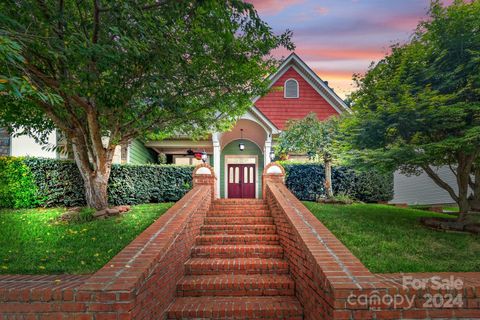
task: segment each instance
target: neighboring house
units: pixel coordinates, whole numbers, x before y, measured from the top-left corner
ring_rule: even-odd
[[[394,173],[394,197],[390,203],[416,205],[429,205],[450,204],[455,203],[447,191],[437,185],[427,174],[423,172],[418,176],[414,175],[410,176],[404,175],[398,171]],[[454,189],[457,194],[458,188],[455,175],[450,170],[448,166],[443,166],[437,169],[437,172],[441,179],[450,185]]]
[[[4,129],[0,127],[0,156],[13,156],[20,157],[24,156],[48,158],[65,159],[70,158],[65,151],[65,148],[53,148],[57,146],[65,147],[65,143],[57,132],[51,132],[48,136],[46,144],[39,144],[32,138],[26,135],[11,135]],[[135,140],[127,146],[117,146],[113,159],[113,163],[118,164],[128,163],[137,164],[156,163],[158,159],[156,152],[151,149],[146,147],[141,141]]]

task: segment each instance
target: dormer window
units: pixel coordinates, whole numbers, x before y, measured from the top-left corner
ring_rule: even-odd
[[[299,87],[298,82],[294,79],[289,79],[285,81],[284,88],[284,97],[287,98],[299,98]]]

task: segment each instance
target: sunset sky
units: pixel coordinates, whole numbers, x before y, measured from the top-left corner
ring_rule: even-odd
[[[419,21],[426,16],[430,0],[403,0],[399,1],[389,0],[249,0],[256,8],[262,18],[279,34],[287,29],[293,30],[293,40],[296,46],[295,52],[324,80],[329,81],[330,86],[343,98],[354,89],[352,78],[352,73],[364,73],[372,61],[377,61],[383,57],[392,44],[405,42],[409,39]],[[275,52],[279,57],[289,55],[287,51]]]

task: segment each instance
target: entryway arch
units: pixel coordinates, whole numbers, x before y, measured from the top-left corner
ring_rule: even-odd
[[[230,142],[221,150],[220,169],[220,196],[223,198],[229,198],[229,165],[234,170],[233,183],[238,176],[235,175],[237,167],[244,182],[249,183],[253,180],[250,175],[246,178],[241,170],[248,170],[251,165],[255,165],[255,174],[253,178],[255,186],[255,198],[261,198],[262,194],[261,179],[264,166],[264,155],[258,144],[246,139],[238,139]],[[245,145],[245,149],[241,152],[239,146],[240,142]]]

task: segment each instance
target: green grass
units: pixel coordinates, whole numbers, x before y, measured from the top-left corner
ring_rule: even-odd
[[[150,225],[170,207],[172,203],[149,204],[134,206],[126,215],[108,219],[79,223],[60,222],[55,219],[66,210],[62,208],[50,209],[0,210],[0,274],[79,274],[92,273],[98,270],[127,245],[139,234]]]
[[[308,209],[349,248],[352,253],[356,256],[374,273],[414,272],[457,272],[480,271],[480,236],[462,233],[450,233],[432,230],[422,226],[417,219],[421,217],[453,217],[448,215],[410,209],[397,208],[384,205],[361,204],[345,205],[324,205],[312,202],[304,202]]]

